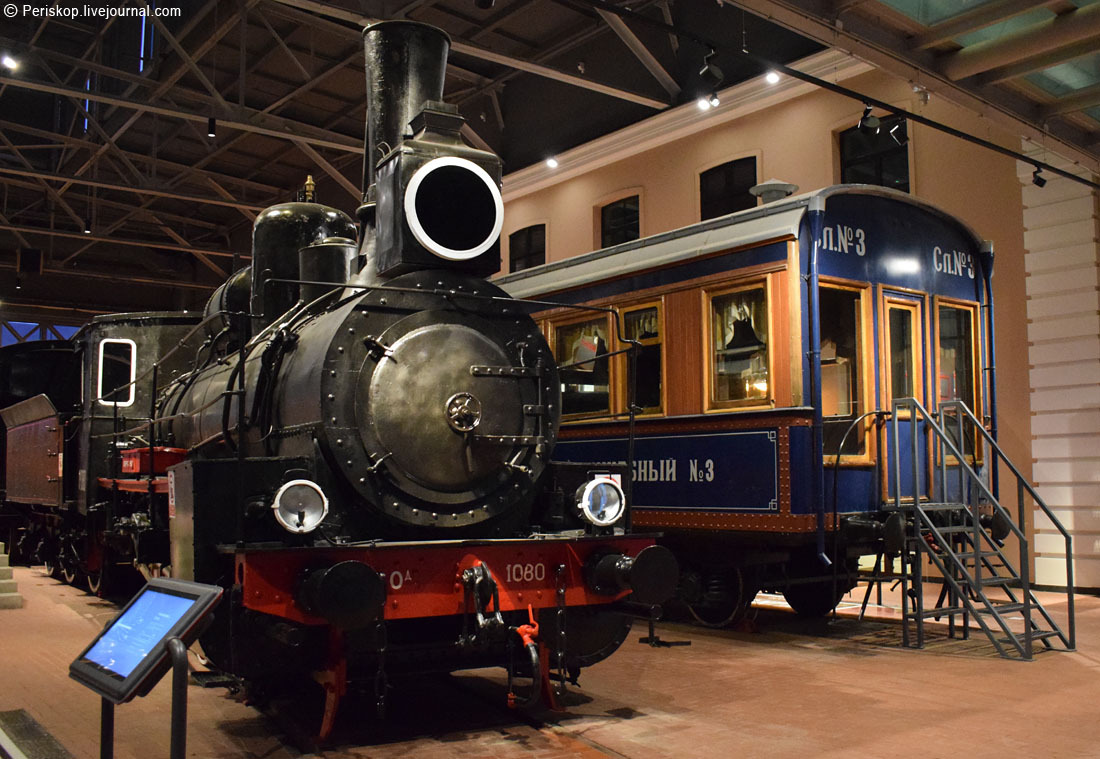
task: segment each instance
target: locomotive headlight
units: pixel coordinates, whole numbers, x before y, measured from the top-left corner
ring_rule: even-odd
[[[452,261],[463,261],[477,257],[491,248],[500,236],[503,220],[503,201],[495,180],[481,167],[465,158],[445,156],[431,160],[418,169],[410,180],[404,196],[405,218],[415,239],[435,256]]]
[[[316,529],[327,516],[329,505],[327,497],[317,484],[309,480],[297,479],[285,483],[277,492],[271,507],[278,522],[287,531],[298,534],[308,533]]]
[[[626,502],[624,492],[616,479],[608,475],[597,475],[578,489],[576,496],[576,505],[584,519],[596,526],[607,527],[614,524],[625,514]]]

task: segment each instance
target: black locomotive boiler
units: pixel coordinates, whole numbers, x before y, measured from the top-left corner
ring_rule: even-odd
[[[117,544],[123,517],[143,528],[147,547],[162,535],[171,543],[159,560],[176,577],[221,584],[229,591],[214,625],[200,641],[215,666],[261,687],[297,682],[320,682],[326,696],[320,735],[329,732],[342,696],[362,683],[383,701],[389,677],[404,674],[500,665],[534,680],[520,701],[551,693],[551,670],[564,680],[616,650],[630,630],[623,599],[650,606],[670,596],[678,574],[674,558],[649,537],[631,535],[621,466],[553,463],[561,404],[557,364],[526,306],[483,279],[498,270],[502,211],[499,158],[463,144],[458,109],[440,102],[449,39],[433,26],[402,21],[377,23],[364,31],[368,96],[364,199],[357,219],[309,200],[269,207],[255,221],[251,264],[214,292],[201,323],[146,360],[130,353],[129,382],[85,387],[85,411],[110,418],[112,447],[79,470],[91,497],[74,546]],[[61,500],[49,539],[74,532],[66,519],[76,508]],[[145,383],[158,388],[144,417],[128,391]],[[111,561],[150,564],[134,550],[116,548]],[[148,509],[139,520],[120,497],[130,490]],[[132,320],[134,333],[162,328]],[[21,455],[8,449],[9,472]]]

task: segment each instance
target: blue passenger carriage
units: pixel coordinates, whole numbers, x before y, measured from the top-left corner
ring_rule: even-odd
[[[957,399],[992,426],[994,410],[987,348],[992,249],[959,220],[907,194],[871,186],[841,185],[505,276],[499,282],[511,295],[562,303],[539,314],[561,368],[563,423],[557,455],[568,461],[620,460],[633,449],[633,525],[662,532],[685,568],[680,595],[698,619],[714,625],[735,620],[761,588],[782,591],[796,611],[825,614],[855,582],[858,555],[879,552],[889,531],[885,526],[897,476],[902,498],[913,495],[913,471],[920,471],[920,494],[944,474],[924,445],[892,464],[886,425],[894,399],[915,398],[927,409]],[[911,420],[901,412],[896,422],[904,441]],[[629,362],[637,364],[633,383],[628,381]],[[632,392],[635,420],[628,418]]]

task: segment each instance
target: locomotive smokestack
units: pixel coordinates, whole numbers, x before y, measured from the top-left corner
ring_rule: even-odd
[[[387,21],[369,25],[364,31],[367,108],[363,181],[364,203],[369,189],[375,180],[375,167],[380,159],[399,144],[409,123],[421,110],[425,102],[442,100],[446,63],[450,40],[446,33],[430,25],[409,21]]]

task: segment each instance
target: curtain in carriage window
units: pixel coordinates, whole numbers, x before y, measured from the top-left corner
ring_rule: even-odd
[[[763,400],[769,398],[768,349],[769,342],[766,293],[764,286],[760,285],[713,297],[711,301],[711,332],[713,351],[711,371],[711,401],[715,403]]]

